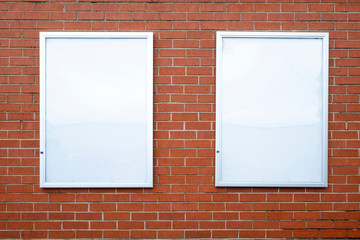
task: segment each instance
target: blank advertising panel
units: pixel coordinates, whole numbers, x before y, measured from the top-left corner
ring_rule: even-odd
[[[327,187],[327,166],[328,84],[328,33],[320,33],[224,32],[217,32],[216,93],[216,186],[230,186],[321,187]]]
[[[153,162],[152,157],[153,125],[153,33],[100,33],[68,32],[59,33],[49,32],[40,33],[40,187],[153,187]]]

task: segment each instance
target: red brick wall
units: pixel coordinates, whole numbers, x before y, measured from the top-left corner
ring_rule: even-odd
[[[132,1],[91,1],[81,0],[0,2],[0,225],[0,238],[109,238],[113,237],[136,238],[293,238],[360,238],[359,189],[359,148],[360,106],[359,102],[360,84],[360,7],[359,0],[255,0],[231,0],[224,4],[222,0]],[[154,49],[154,189],[39,189],[39,31],[153,31],[155,36]],[[215,34],[217,30],[242,31],[324,31],[330,33],[329,106],[329,188],[214,188],[215,90]]]

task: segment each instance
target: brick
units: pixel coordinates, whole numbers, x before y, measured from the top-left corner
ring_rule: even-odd
[[[106,19],[109,20],[131,20],[132,15],[131,14],[131,13],[115,12],[109,12],[107,13],[106,14]],[[103,18],[103,16],[99,15],[99,19]]]
[[[170,152],[170,156],[173,157],[187,157],[196,156],[196,150],[192,149],[171,149]]]
[[[206,21],[213,20],[213,14],[211,13],[188,13],[187,18],[188,20],[193,21]]]
[[[319,230],[295,230],[294,233],[294,237],[301,238],[318,238],[319,236]]]
[[[312,12],[333,12],[334,10],[334,5],[330,4],[309,4],[309,11]]]
[[[77,16],[76,13],[66,12],[55,12],[51,14],[50,19],[53,20],[76,20]]]
[[[166,194],[166,193],[164,194],[159,196],[159,201],[162,202],[183,202],[184,200],[184,195],[182,194]],[[176,216],[177,213],[164,213],[165,214],[169,214],[170,221],[172,218],[172,217]],[[159,212],[160,220],[163,213],[160,213]]]
[[[212,73],[212,68],[206,67],[189,67],[187,70],[187,74],[190,75],[211,75]]]
[[[33,222],[8,222],[7,225],[7,229],[15,230],[16,229],[33,229],[33,224],[34,226]]]
[[[116,222],[91,222],[90,224],[90,228],[93,229],[102,229],[100,230],[109,229],[116,229]]]
[[[197,102],[197,97],[196,95],[182,94],[183,95],[177,94],[179,95],[172,95],[171,98],[171,102],[178,103],[182,103]]]
[[[344,4],[340,4],[336,5],[335,11],[342,12],[358,12],[360,8],[360,4],[354,4],[350,5]]]
[[[47,238],[47,232],[45,231],[22,231],[21,233],[21,237],[24,238],[34,238],[38,239]]]
[[[292,22],[287,23],[283,22],[282,24],[282,28],[285,30],[304,30],[308,29],[308,25],[307,23],[297,22],[292,23]]]
[[[102,216],[102,214],[100,213],[95,213],[91,212],[93,213],[76,213],[76,220],[101,220]]]
[[[184,232],[182,231],[176,231],[173,230],[169,231],[158,231],[158,234],[159,238],[184,238]]]
[[[170,229],[171,227],[171,222],[161,221],[147,221],[146,226],[147,229]]]
[[[281,9],[282,12],[307,12],[307,5],[305,4],[282,4]]]
[[[253,23],[249,22],[229,22],[228,25],[229,30],[252,30],[253,28]]]
[[[226,210],[231,211],[248,211],[252,209],[252,204],[250,203],[227,203],[226,206]]]
[[[51,202],[55,202],[59,201],[64,202],[74,202],[75,200],[75,195],[73,194],[51,194],[49,197],[49,201]]]
[[[215,21],[240,21],[240,14],[238,13],[216,13],[215,16]]]
[[[73,231],[66,231],[60,230],[62,231],[49,231],[49,237],[52,238],[56,239],[73,238],[75,237],[75,232]]]
[[[22,19],[27,20],[49,20],[49,13],[43,12],[24,12],[22,18]]]
[[[36,222],[35,225],[35,229],[60,229],[61,227],[61,223],[59,222]]]
[[[49,219],[52,220],[72,220],[76,219],[74,217],[74,213],[49,213]]]
[[[332,30],[334,29],[334,25],[333,23],[329,23],[323,22],[322,23],[310,22],[309,25],[309,29],[312,30]]]
[[[294,14],[290,13],[268,13],[268,20],[271,21],[293,21],[294,19]]]
[[[119,29],[122,30],[131,30],[135,29],[140,30],[144,30],[145,28],[145,24],[142,22],[127,22],[123,21],[125,22],[119,22]]]
[[[172,131],[170,134],[171,139],[194,139],[196,135],[196,132],[194,131]]]
[[[194,4],[188,3],[186,4],[174,4],[173,6],[173,10],[176,12],[198,12],[199,10],[199,4]]]
[[[32,212],[34,213],[28,213],[24,212],[23,214],[22,212],[22,219],[25,220],[46,220],[47,218],[47,214],[45,213],[38,213]]]
[[[129,238],[129,234],[130,235],[129,231],[123,231],[119,230],[113,231],[109,230],[111,231],[104,231],[104,237],[107,238]]]
[[[174,30],[198,30],[199,28],[199,23],[195,22],[174,22],[173,27]]]
[[[160,74],[163,75],[185,75],[185,68],[181,67],[161,67],[160,70]]]
[[[186,20],[186,14],[184,13],[160,13],[160,20],[165,20],[163,21],[170,20],[175,21],[175,20],[177,21]],[[189,20],[191,20],[190,18]]]
[[[70,3],[65,5],[66,10],[73,11],[87,11],[91,10],[91,4],[89,3]]]
[[[226,30],[226,23],[224,22],[218,22],[212,21],[214,22],[202,22],[201,25],[201,29],[204,30]]]
[[[292,238],[292,231],[288,230],[289,231],[285,230],[275,230],[273,231],[267,231],[267,237],[272,238]]]
[[[188,230],[189,231],[185,231],[185,237],[188,238],[210,238],[211,234],[211,232],[207,230],[198,230],[194,231]]]
[[[135,20],[159,20],[159,13],[151,13],[139,12],[136,12],[132,13],[113,13],[116,15],[121,15],[124,19],[126,15],[126,20],[131,20],[131,15],[134,21]],[[110,14],[109,12],[108,14]],[[122,18],[121,20],[123,20]]]
[[[62,29],[64,28],[64,24],[63,22],[49,21],[39,21],[37,24],[37,28],[40,29]],[[70,29],[74,29],[74,28],[76,25],[69,24],[67,27]],[[83,24],[84,29],[85,29],[89,26],[87,24]],[[58,20],[57,18],[56,20]],[[59,18],[60,20],[60,17]]]
[[[267,215],[267,219],[270,220],[288,220],[292,219],[293,215],[291,212],[268,212]]]
[[[360,126],[359,79],[360,36],[359,32],[360,8],[357,0],[288,0],[224,1],[154,2],[135,1],[127,2],[81,1],[77,3],[71,0],[66,2],[0,2],[0,66],[0,157],[0,202],[0,238],[115,238],[327,238],[359,238],[359,182],[358,169],[360,165],[359,150],[360,144],[358,130]],[[38,184],[39,178],[39,80],[39,31],[65,31],[151,31],[154,36],[154,188],[64,189],[40,189]],[[329,188],[219,188],[214,186],[215,164],[216,56],[216,33],[218,31],[322,31],[330,33],[329,66]]]
[[[322,15],[322,19],[325,21],[346,21],[347,19],[347,14],[330,13],[323,13]]]
[[[186,32],[184,31],[165,31],[160,32],[160,38],[165,39],[182,39],[186,37]]]
[[[152,238],[154,239],[156,235],[156,231],[151,231],[147,230],[145,231],[131,231],[131,238],[142,238],[140,239],[148,238]]]
[[[10,10],[13,11],[35,11],[36,7],[36,4],[34,3],[10,3]]]
[[[118,228],[121,229],[144,229],[144,222],[140,221],[119,221],[118,224]]]
[[[315,202],[319,201],[320,197],[319,194],[294,194],[294,201],[299,202]]]
[[[225,209],[225,204],[223,203],[199,203],[199,210],[202,211],[224,211]]]
[[[5,20],[7,19],[10,20],[22,19],[22,15],[21,12],[6,12],[8,13],[4,12],[6,13],[3,12],[0,18],[0,19]]]
[[[194,229],[198,228],[198,222],[196,221],[174,221],[174,224],[173,222],[174,229]]]
[[[107,220],[130,220],[130,214],[128,213],[109,212],[105,212],[104,215],[104,219]]]
[[[295,21],[320,21],[321,16],[320,13],[296,13],[295,16]]]
[[[85,22],[86,21],[82,22],[65,22],[64,26],[65,28],[66,29],[70,29],[68,30],[75,29],[79,29],[88,30],[92,27],[91,26],[90,22]]]
[[[225,221],[200,221],[200,229],[225,229]],[[233,231],[231,232],[236,232],[236,236],[237,235],[237,231]]]
[[[102,236],[102,232],[100,231],[84,231],[80,230],[82,231],[77,231],[76,233],[76,237],[79,238],[101,238]]]
[[[255,29],[258,30],[280,30],[280,23],[272,22],[256,22],[255,25]]]
[[[323,230],[320,232],[320,236],[323,238],[337,238],[344,237],[342,238],[346,237],[346,231],[344,230]]]
[[[172,23],[170,22],[148,22],[146,26],[146,28],[150,30],[153,29],[169,30],[172,29]]]
[[[198,192],[198,187],[195,185],[191,185],[187,184],[189,185],[173,185],[172,188],[172,192],[179,193],[177,192],[182,193],[189,193]]]
[[[93,211],[115,211],[116,209],[116,204],[114,203],[94,203],[90,204],[90,210]]]
[[[150,11],[163,12],[168,12],[172,10],[172,5],[170,4],[151,4],[147,6],[147,11],[148,11],[152,12]]]
[[[239,233],[239,237],[242,238],[264,238],[265,236],[265,231],[259,230],[240,230]]]
[[[306,226],[306,222],[304,221],[281,221],[280,224],[280,228],[285,229],[295,229],[293,228],[300,229],[304,229],[308,228]],[[304,217],[299,217],[299,219],[301,219]],[[305,218],[307,218],[306,216]],[[297,217],[296,219],[298,219]]]
[[[146,8],[145,4],[141,3],[120,3],[120,5],[119,6],[121,11],[145,11],[145,6]],[[151,9],[150,7],[149,11]]]

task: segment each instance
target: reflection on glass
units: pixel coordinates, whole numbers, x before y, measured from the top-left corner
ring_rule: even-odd
[[[147,48],[146,39],[114,39],[90,38],[86,39],[78,38],[48,38],[46,44],[46,140],[46,182],[85,183],[97,182],[97,183],[128,182],[146,182],[147,178],[147,127]]]
[[[322,112],[323,108],[322,103],[323,96],[322,87],[322,39],[290,39],[264,38],[223,38],[222,85],[222,123],[221,127],[222,151],[222,181],[230,182],[322,182],[322,148],[323,144],[321,136],[323,135]]]

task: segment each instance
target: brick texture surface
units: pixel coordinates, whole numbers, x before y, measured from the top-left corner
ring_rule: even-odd
[[[359,150],[360,106],[359,98],[360,88],[360,0],[168,0],[96,0],[92,1],[84,0],[0,1],[0,238],[244,238],[360,238]],[[39,31],[151,31],[154,35],[154,189],[39,189]],[[214,183],[215,105],[215,38],[217,30],[228,31],[269,31],[330,32],[329,87],[329,187],[323,188],[215,188]]]

